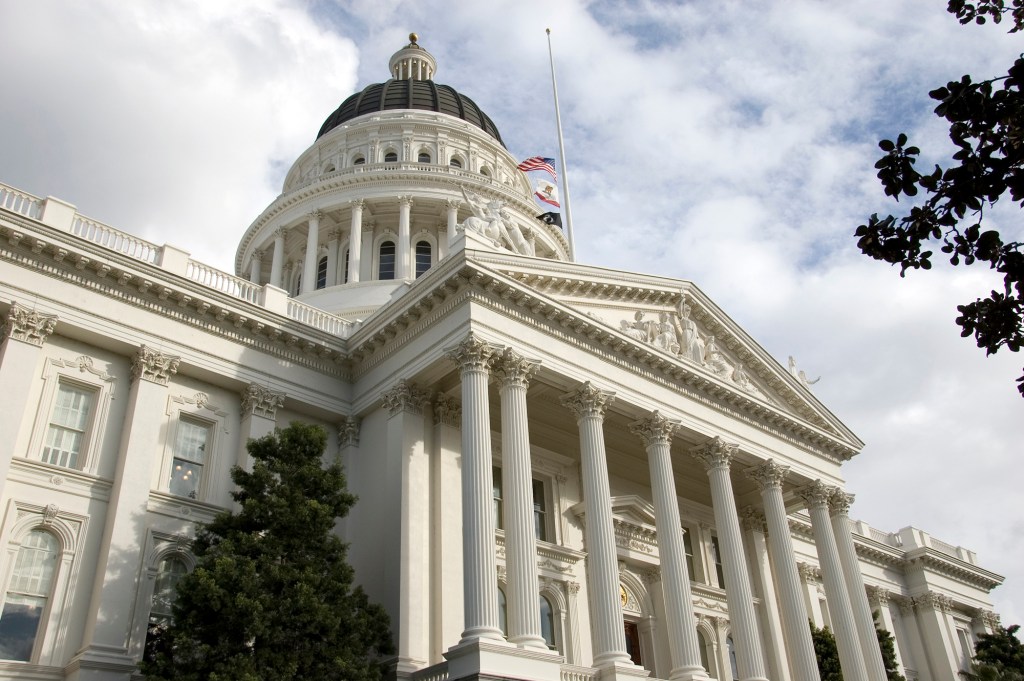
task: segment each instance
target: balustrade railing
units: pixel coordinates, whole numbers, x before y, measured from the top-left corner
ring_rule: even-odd
[[[42,200],[34,196],[5,185],[0,185],[0,207],[30,218],[39,219],[42,213]]]
[[[136,259],[152,264],[156,264],[161,248],[155,244],[118,230],[104,224],[76,214],[72,222],[71,232],[75,235],[94,243]]]
[[[287,308],[287,316],[293,319],[328,333],[342,337],[346,337],[353,326],[350,320],[289,298]]]
[[[232,296],[254,304],[260,304],[260,294],[262,287],[251,282],[211,267],[189,258],[186,272],[186,276],[191,280]]]

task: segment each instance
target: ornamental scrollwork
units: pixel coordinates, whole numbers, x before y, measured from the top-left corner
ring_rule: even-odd
[[[46,315],[24,306],[14,301],[4,322],[2,332],[3,339],[10,338],[37,346],[42,346],[47,337],[54,331],[58,319],[57,315]]]

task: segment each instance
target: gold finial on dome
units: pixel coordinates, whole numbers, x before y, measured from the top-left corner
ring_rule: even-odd
[[[389,61],[389,70],[393,79],[400,80],[432,80],[436,72],[436,62],[433,56],[418,44],[418,34],[414,32],[409,34],[410,43],[394,54]]]
[[[409,37],[411,44],[417,44],[418,39],[418,35],[414,32],[409,34]]]

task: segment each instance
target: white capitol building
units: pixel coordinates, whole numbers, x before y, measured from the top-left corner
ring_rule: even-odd
[[[5,407],[0,413],[0,679],[110,681],[133,678],[150,620],[167,617],[175,580],[194,565],[188,548],[196,526],[231,504],[229,470],[246,463],[245,442],[295,420],[323,425],[360,501],[340,525],[359,584],[389,611],[397,649],[392,675],[422,681],[485,679],[568,681],[638,678],[799,681],[819,679],[807,620],[834,630],[846,681],[885,681],[871,614],[895,637],[899,671],[914,681],[958,681],[977,636],[997,626],[988,592],[1004,579],[981,566],[974,554],[910,527],[889,533],[850,519],[842,467],[864,444],[814,396],[800,371],[782,366],[692,282],[576,264],[561,228],[541,221],[529,181],[505,147],[495,124],[469,97],[435,81],[436,60],[413,40],[390,59],[390,79],[346,98],[288,173],[281,195],[243,232],[231,275],[201,264],[177,247],[153,244],[78,213],[73,205],[0,185],[0,379]]]

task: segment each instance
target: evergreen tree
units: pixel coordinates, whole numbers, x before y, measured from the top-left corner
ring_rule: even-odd
[[[992,634],[981,634],[975,646],[973,677],[982,681],[1024,681],[1024,646],[1016,636],[1016,632],[1021,628],[1018,624],[1008,627],[1000,627]]]
[[[815,653],[821,681],[843,681],[843,677],[837,648],[834,636],[828,627],[818,628],[810,621],[809,621]]]
[[[884,667],[888,681],[906,681],[905,677],[899,674],[895,651],[895,640],[890,632],[879,627],[878,622],[880,614],[877,610],[872,613],[875,625],[875,630],[878,641]]]
[[[330,679],[365,681],[381,678],[380,656],[393,652],[387,615],[380,606],[370,603],[361,588],[352,588],[353,571],[346,561],[346,545],[332,533],[336,519],[345,516],[356,499],[347,489],[340,465],[321,465],[327,436],[323,428],[295,423],[287,428],[249,443],[248,450],[254,461],[252,473],[234,467],[231,477],[239,489],[232,495],[242,508],[236,512],[223,512],[198,532],[195,543],[196,569],[179,582],[170,626],[154,633],[141,669],[152,681],[280,681]]]

